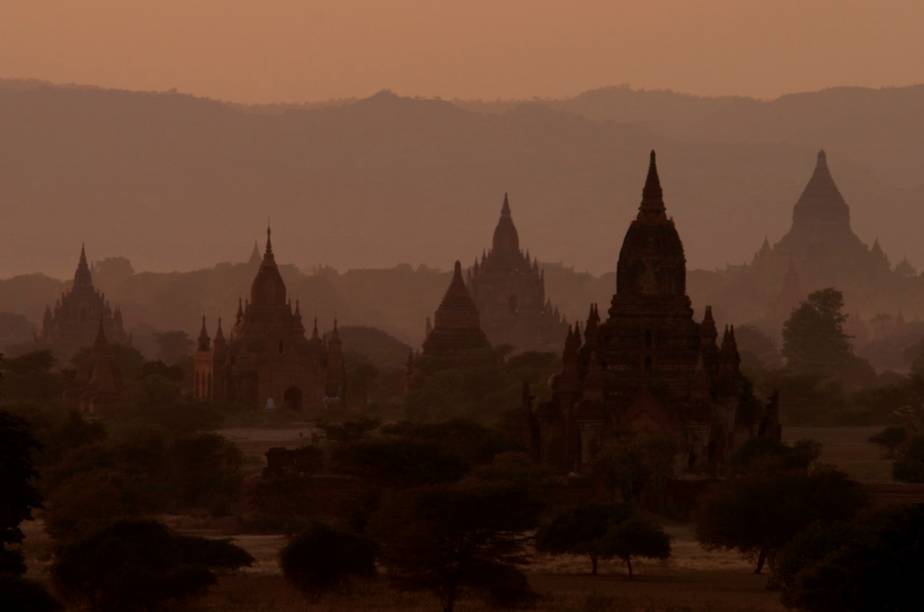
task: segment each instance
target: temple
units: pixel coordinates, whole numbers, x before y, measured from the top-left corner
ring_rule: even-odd
[[[84,247],[82,246],[78,264],[71,287],[58,299],[53,308],[46,305],[41,332],[36,337],[37,348],[51,350],[60,361],[67,362],[81,349],[93,346],[98,336],[100,325],[109,342],[117,344],[128,344],[130,340],[124,329],[122,314],[119,308],[112,308],[102,292],[98,291],[94,286],[91,272]]]
[[[64,400],[85,414],[92,416],[111,416],[118,408],[122,399],[122,379],[112,348],[106,337],[104,318],[100,317],[97,327],[96,337],[88,353],[80,357],[74,377],[65,387]]]
[[[818,152],[813,172],[793,208],[791,229],[772,247],[766,239],[745,275],[755,295],[764,294],[760,301],[771,305],[770,320],[775,327],[787,318],[791,307],[813,291],[828,287],[835,287],[845,292],[851,301],[872,306],[869,293],[878,295],[893,282],[891,264],[877,241],[870,247],[864,244],[851,227],[849,207],[835,182],[830,170],[826,153],[822,150]]]
[[[236,320],[227,339],[219,317],[214,339],[209,336],[204,316],[194,359],[193,395],[196,399],[234,402],[268,409],[283,408],[293,411],[314,410],[342,405],[345,400],[346,378],[342,343],[336,321],[330,334],[321,339],[315,319],[310,338],[306,338],[299,301],[293,304],[279,271],[272,248],[271,232],[268,227],[265,251],[251,287],[250,299],[246,303],[239,300]]]
[[[686,264],[683,245],[664,204],[655,155],[653,150],[638,212],[627,230],[618,258],[616,292],[604,319],[597,304],[591,304],[583,332],[577,324],[569,329],[562,354],[562,370],[551,379],[552,399],[532,410],[528,391],[524,392],[533,455],[560,468],[581,472],[589,470],[602,449],[612,441],[642,434],[664,435],[676,442],[678,470],[696,473],[715,473],[736,447],[753,435],[779,435],[779,428],[773,407],[754,413],[754,402],[746,401],[748,387],[739,369],[740,360],[733,327],[726,327],[720,342],[710,306],[700,323],[694,320],[690,298],[686,294]]]
[[[555,351],[567,333],[567,325],[558,311],[546,297],[544,275],[536,260],[520,249],[518,233],[513,221],[508,197],[505,193],[499,221],[494,231],[492,248],[472,265],[468,273],[468,286],[481,318],[481,324],[491,344],[497,346],[508,345],[518,351]]]
[[[464,282],[461,263],[456,261],[449,286],[434,315],[434,323],[432,327],[428,318],[426,334],[421,352],[409,354],[407,366],[407,385],[408,389],[418,386],[430,372],[473,363],[485,359],[493,359],[490,342],[481,327],[479,311]]]

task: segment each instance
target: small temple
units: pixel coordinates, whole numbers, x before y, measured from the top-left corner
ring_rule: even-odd
[[[304,327],[299,300],[291,301],[276,262],[271,239],[271,230],[267,228],[266,246],[251,286],[249,301],[239,300],[236,319],[227,339],[219,317],[213,340],[209,334],[204,316],[194,357],[193,391],[195,399],[241,403],[266,409],[285,408],[294,411],[321,409],[344,404],[346,391],[346,376],[342,342],[336,320],[330,333],[323,339],[319,333],[316,318],[309,338]]]
[[[457,260],[454,265],[451,281],[433,317],[433,324],[427,319],[426,334],[421,351],[416,353],[412,351],[408,358],[406,374],[408,389],[416,387],[429,372],[463,365],[485,359],[494,359],[490,343],[481,326],[479,311],[464,282],[461,263]]]

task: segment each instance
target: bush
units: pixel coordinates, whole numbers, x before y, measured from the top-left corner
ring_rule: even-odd
[[[171,600],[180,600],[202,592],[216,580],[216,571],[233,570],[253,563],[253,558],[245,551],[230,542],[178,535],[160,523],[152,521],[125,521],[116,523],[64,548],[52,568],[52,576],[57,588],[69,601],[86,601],[94,609],[109,612],[154,609]]]
[[[0,574],[0,610],[15,612],[19,611],[28,612],[53,612],[61,609],[61,605],[51,596],[41,584],[15,576]]]
[[[336,530],[322,523],[314,523],[303,533],[294,538],[280,553],[280,564],[287,581],[307,596],[315,596],[340,586],[350,579],[356,577],[369,577],[375,574],[375,544],[368,538],[348,532]]]
[[[917,435],[909,440],[907,444],[902,448],[897,459],[893,465],[893,477],[897,480],[910,483],[924,483],[924,435]]]
[[[817,525],[794,540],[780,552],[782,599],[786,606],[812,612],[871,612],[883,610],[911,610],[919,607],[914,601],[920,601],[920,579],[924,574],[924,505],[918,504],[881,512],[855,525]]]
[[[760,574],[767,559],[772,562],[776,551],[808,526],[817,521],[851,520],[858,511],[868,504],[868,498],[862,487],[842,473],[832,469],[824,469],[810,474],[791,472],[759,474],[720,483],[702,498],[695,513],[696,536],[705,547],[735,549],[745,554],[757,556],[756,572]]]
[[[908,439],[908,432],[904,427],[898,426],[891,426],[885,428],[880,432],[870,437],[869,442],[879,445],[885,449],[888,457],[892,457],[897,449]]]

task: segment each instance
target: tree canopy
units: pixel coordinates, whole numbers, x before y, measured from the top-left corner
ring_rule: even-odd
[[[381,559],[398,588],[430,591],[439,596],[444,612],[452,612],[462,589],[473,592],[492,602],[506,606],[531,599],[532,595],[525,577],[516,566],[524,560],[525,531],[534,527],[541,504],[525,489],[509,482],[484,482],[470,479],[462,482],[424,487],[386,496],[380,509],[373,517],[370,528],[380,545]]]
[[[280,564],[287,581],[309,597],[313,597],[342,585],[349,579],[359,577],[365,578],[374,575],[376,550],[375,545],[370,539],[360,535],[335,529],[325,524],[315,522],[304,532],[295,537],[280,553]]]
[[[65,547],[58,556],[52,568],[52,576],[58,590],[69,600],[87,602],[95,609],[105,612],[153,609],[169,601],[183,599],[201,593],[214,582],[218,571],[232,571],[253,563],[253,559],[247,552],[228,541],[178,535],[160,523],[152,521],[125,521],[115,523]]]
[[[832,287],[814,292],[798,307],[794,311],[784,325],[783,332],[783,355],[789,368],[794,371],[809,373],[832,373],[846,365],[854,358],[849,337],[843,329],[848,317],[843,313],[844,301],[842,293]]]
[[[707,547],[734,549],[746,554],[757,556],[756,573],[760,572],[768,558],[772,561],[774,553],[802,530],[816,521],[849,520],[868,503],[867,495],[859,484],[851,480],[843,473],[830,468],[826,468],[807,473],[797,471],[761,473],[720,482],[700,500],[694,516],[697,538]]]
[[[782,589],[782,602],[789,607],[814,612],[851,612],[896,611],[916,609],[915,601],[920,601],[920,580],[924,573],[924,505],[918,504],[881,511],[855,524],[835,523],[817,523],[794,539],[779,552],[778,573]]]

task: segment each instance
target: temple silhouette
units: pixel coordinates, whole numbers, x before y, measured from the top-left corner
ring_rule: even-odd
[[[546,296],[544,274],[537,259],[520,249],[519,236],[513,221],[508,197],[505,193],[499,220],[494,231],[491,249],[474,262],[467,275],[467,285],[479,312],[482,328],[493,346],[508,345],[518,351],[555,351],[567,333],[567,325],[559,312]]]
[[[65,291],[53,306],[46,306],[41,331],[36,337],[35,348],[39,350],[50,350],[62,364],[66,364],[80,350],[94,345],[101,329],[110,343],[129,344],[131,339],[125,331],[121,310],[110,305],[104,294],[95,288],[85,248],[82,244],[78,263],[71,287]]]
[[[586,471],[607,443],[630,435],[653,434],[671,437],[679,448],[678,467],[687,472],[714,473],[737,447],[754,435],[780,436],[774,402],[756,415],[753,402],[748,401],[733,327],[725,327],[720,343],[711,307],[706,307],[702,322],[695,321],[686,288],[686,264],[683,246],[673,220],[667,216],[653,150],[638,212],[628,229],[619,254],[616,291],[604,320],[597,305],[592,303],[583,331],[577,323],[569,330],[562,354],[562,370],[551,379],[552,399],[533,408],[528,390],[523,393],[534,456],[567,470]]]
[[[315,318],[310,338],[306,338],[299,300],[292,303],[276,263],[271,240],[271,231],[268,227],[265,251],[251,286],[250,299],[246,302],[239,300],[236,320],[227,339],[219,317],[214,339],[209,336],[204,316],[194,358],[193,392],[195,399],[235,402],[267,409],[282,408],[294,411],[315,410],[344,404],[346,388],[346,376],[342,345],[336,320],[328,338],[321,338]]]

